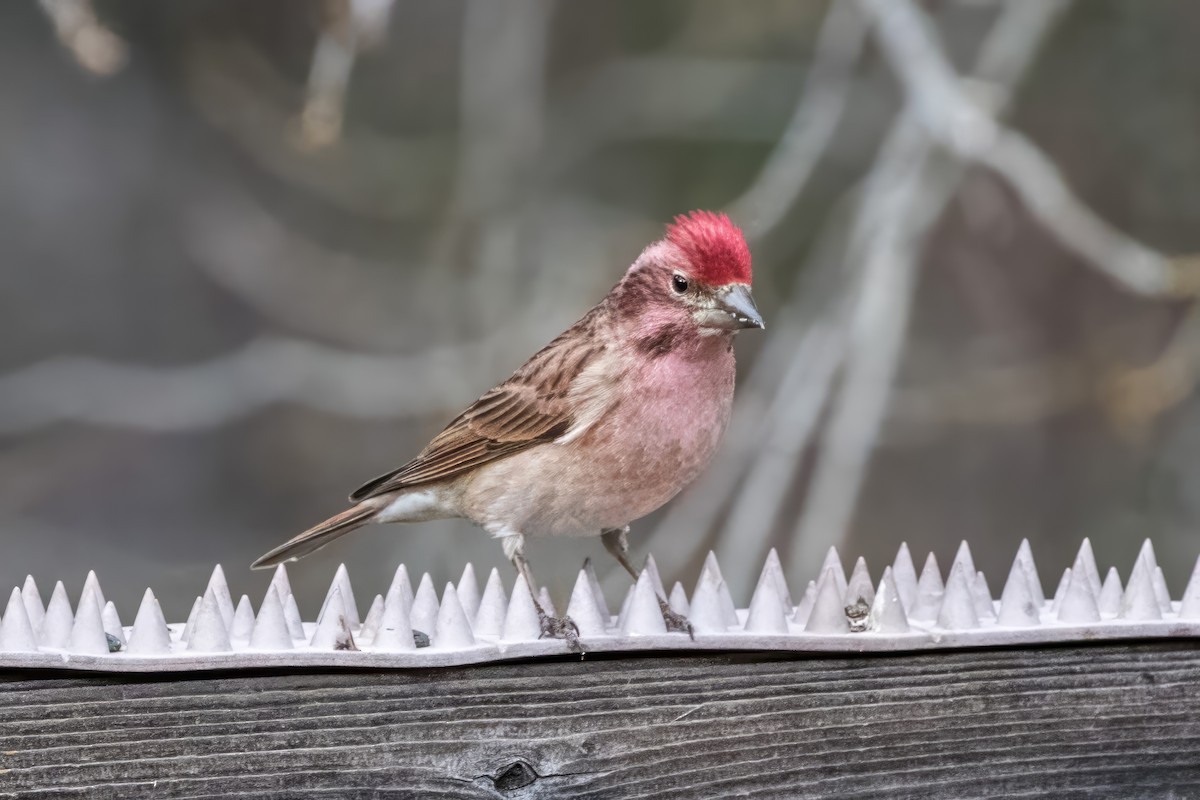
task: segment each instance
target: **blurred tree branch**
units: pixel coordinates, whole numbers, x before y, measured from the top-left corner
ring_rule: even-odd
[[[778,143],[765,161],[753,183],[737,198],[728,205],[728,212],[735,218],[753,224],[752,232],[755,237],[763,237],[785,218],[827,149],[830,140],[842,117],[858,60],[866,40],[867,26],[862,15],[852,3],[840,2],[832,4],[820,29],[813,61],[792,116]]]
[[[325,347],[315,343],[279,337],[262,337],[233,352],[201,364],[177,367],[148,367],[77,356],[55,357],[0,375],[0,433],[28,432],[53,423],[72,422],[154,431],[190,431],[220,426],[277,403],[287,403],[357,418],[389,418],[438,412],[461,403],[463,383],[477,366],[478,345],[430,348],[409,356],[377,356]]]
[[[925,130],[945,149],[960,158],[986,166],[1007,180],[1031,214],[1062,246],[1126,290],[1152,299],[1195,298],[1200,291],[1200,255],[1167,256],[1107,224],[1073,194],[1056,165],[1025,136],[997,122],[992,111],[962,88],[937,41],[929,19],[908,0],[860,0],[875,19],[880,45],[900,80]],[[1200,378],[1200,333],[1193,309],[1160,359],[1148,366],[1112,371],[1099,386],[1100,401],[1117,427],[1128,436],[1142,436],[1152,419],[1187,396]],[[1025,0],[1035,6],[1039,0]]]
[[[957,188],[962,171],[936,158],[930,132],[923,126],[919,101],[910,95],[872,169],[847,257],[863,262],[862,272],[849,322],[849,343],[842,385],[832,408],[830,422],[824,430],[809,494],[792,539],[789,561],[793,569],[819,561],[826,548],[842,540],[848,530],[889,403],[892,386],[903,347],[925,239]],[[1042,41],[1067,3],[1014,0],[1004,4],[977,58],[976,74],[992,79],[993,109],[1003,109]],[[873,19],[876,36],[885,37],[881,8],[890,1],[861,0],[860,6]],[[921,45],[929,49],[939,48],[929,20],[924,20],[926,36]],[[960,81],[946,64],[950,83]]]
[[[79,65],[95,75],[106,76],[116,73],[126,62],[128,56],[126,44],[101,23],[90,0],[40,0],[40,5],[53,23],[57,37],[64,47],[71,52]]]
[[[305,104],[297,121],[296,141],[302,150],[310,151],[330,146],[340,138],[344,114],[345,97],[354,63],[361,49],[378,45],[385,38],[393,0],[323,0],[324,21],[314,50],[308,81]]]

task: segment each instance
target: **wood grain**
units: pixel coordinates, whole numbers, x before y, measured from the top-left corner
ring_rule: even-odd
[[[531,662],[416,671],[98,676],[58,673],[0,674],[0,795],[26,797],[284,798],[296,796],[366,798],[664,798],[750,796],[757,798],[1200,797],[1200,644],[1176,641],[878,656],[804,658],[758,654],[696,654]]]

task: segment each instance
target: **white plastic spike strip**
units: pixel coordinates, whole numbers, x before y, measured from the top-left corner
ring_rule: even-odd
[[[1091,544],[1085,539],[1051,600],[1045,597],[1028,542],[1022,542],[996,600],[964,542],[944,575],[931,553],[918,576],[909,547],[901,545],[893,564],[875,573],[859,558],[847,580],[839,553],[831,548],[816,575],[791,584],[807,588],[793,600],[778,554],[769,552],[745,610],[736,610],[714,554],[708,554],[691,597],[677,581],[668,595],[652,559],[628,592],[619,615],[612,614],[590,561],[579,572],[569,597],[558,600],[578,629],[578,650],[562,639],[543,639],[535,598],[520,575],[508,590],[499,572],[491,569],[481,591],[472,565],[438,594],[430,575],[423,575],[415,593],[407,568],[401,564],[386,591],[376,594],[360,623],[349,574],[342,565],[335,574],[315,622],[303,624],[286,570],[280,566],[271,578],[257,610],[244,594],[235,606],[223,569],[216,567],[185,624],[167,625],[155,594],[147,588],[130,626],[123,626],[118,607],[106,599],[96,575],[90,572],[74,609],[62,583],[57,582],[46,605],[32,577],[12,589],[0,619],[0,666],[144,672],[242,668],[335,666],[391,668],[442,666],[583,652],[666,650],[780,650],[822,652],[878,652],[1141,638],[1200,638],[1200,560],[1178,600],[1172,600],[1149,541],[1140,550],[1123,585],[1118,569],[1099,570]],[[666,630],[662,603],[691,621],[695,636]],[[539,603],[549,608],[549,596],[541,588]]]

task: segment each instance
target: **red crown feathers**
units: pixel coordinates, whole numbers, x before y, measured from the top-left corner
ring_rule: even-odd
[[[733,283],[751,284],[751,256],[748,246],[740,228],[733,224],[725,214],[696,210],[684,215],[675,216],[674,223],[667,226],[667,239],[685,254],[693,268],[695,277],[706,284],[717,286]]]

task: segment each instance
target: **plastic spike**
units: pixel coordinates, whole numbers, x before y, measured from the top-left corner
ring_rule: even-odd
[[[553,617],[557,617],[557,612],[550,595],[548,587],[542,586],[538,593],[538,603],[546,614]]]
[[[718,581],[723,581],[723,575],[721,571],[714,551],[710,550],[706,557],[702,567],[702,573],[705,568],[709,569],[714,575]]]
[[[690,612],[690,606],[684,589],[681,582],[677,581],[673,586],[668,599],[668,605],[671,611],[686,617]]]
[[[864,558],[860,557],[856,562],[847,586],[847,590],[844,596],[844,605],[851,606],[861,600],[868,606],[873,605],[875,592],[867,566]]]
[[[721,632],[732,625],[740,625],[737,610],[733,605],[733,598],[725,582],[725,578],[721,576],[721,567],[716,561],[716,554],[709,550],[707,555],[704,559],[704,565],[696,582],[696,590],[692,591],[691,604],[695,606],[697,593],[706,579],[707,574],[712,580],[712,586],[716,591],[718,598],[716,605],[721,611]],[[692,619],[692,627],[696,627],[696,621]]]
[[[503,641],[528,641],[540,639],[541,634],[540,620],[527,583],[523,574],[518,573],[509,601],[501,636]]]
[[[405,564],[400,564],[395,573],[386,593],[384,594],[385,600],[394,591],[399,591],[405,596],[406,608],[411,609],[415,596],[412,584]]]
[[[212,591],[227,632],[231,628],[235,611],[230,590],[221,565],[217,564],[214,568],[206,589]]]
[[[411,621],[412,606],[415,601],[413,594],[409,591],[405,591],[405,587],[394,582],[390,586],[388,593],[383,597],[384,609],[393,604],[399,605],[402,609],[405,619]]]
[[[714,553],[710,551],[704,562],[700,577],[697,582],[697,591],[704,580],[705,571],[710,572],[715,579],[715,585],[719,598],[719,604],[723,617],[723,623],[726,628],[740,624],[728,587],[724,581],[722,573]],[[695,600],[693,596],[693,605]]]
[[[948,630],[967,630],[978,628],[980,623],[975,607],[970,585],[974,578],[974,572],[968,572],[969,566],[967,561],[956,560],[946,583],[936,623],[938,627]]]
[[[21,590],[14,587],[0,623],[0,652],[37,652],[37,645],[34,632]]]
[[[430,575],[426,572],[422,577],[414,598],[410,612],[410,622],[414,631],[419,631],[426,634],[431,634],[435,626],[439,607],[438,599]]]
[[[630,636],[666,634],[666,626],[663,618],[655,585],[648,569],[643,569],[634,587],[632,598],[626,617],[620,629],[622,635]]]
[[[727,627],[740,625],[740,620],[737,614],[735,605],[732,599],[730,591],[726,582],[722,579],[718,584],[718,592],[720,596],[720,604],[725,616],[725,623]]]
[[[476,635],[497,638],[501,635],[508,608],[508,601],[504,586],[497,569],[493,568],[490,573],[483,592],[480,599],[480,603],[474,619],[474,630]]]
[[[951,565],[951,572],[955,564],[962,563],[968,577],[975,575],[978,571],[975,566],[969,545],[966,540],[962,540],[956,552],[955,558]]]
[[[631,584],[627,590],[616,620],[616,627],[619,629],[623,627],[628,616],[630,608],[632,604],[635,584]]]
[[[1065,594],[1067,587],[1071,580],[1073,570],[1069,567],[1064,570],[1062,577],[1057,585],[1053,599],[1051,603],[1051,609],[1052,613],[1057,614]]]
[[[786,649],[850,652],[873,652],[1050,643],[1098,639],[1187,637],[1200,625],[1200,559],[1196,563],[1183,593],[1173,602],[1151,544],[1142,544],[1124,586],[1116,568],[1099,575],[1091,541],[1082,541],[1051,602],[1044,602],[1028,542],[1021,543],[997,603],[982,572],[970,572],[974,560],[967,545],[959,546],[947,577],[931,554],[918,578],[908,548],[903,546],[872,588],[865,561],[857,558],[844,592],[837,590],[842,567],[835,549],[826,555],[828,565],[792,607],[776,550],[768,552],[746,610],[736,610],[714,555],[709,553],[692,598],[675,582],[665,603],[691,620],[703,647],[772,648],[787,636]],[[293,594],[281,595],[278,587],[291,587],[286,572],[276,569],[255,619],[249,598],[241,596],[227,625],[219,598],[225,575],[217,566],[203,596],[197,599],[186,626],[167,625],[156,597],[146,589],[132,628],[124,628],[112,602],[101,605],[99,583],[90,572],[75,613],[63,584],[56,584],[45,606],[32,576],[12,591],[0,620],[0,661],[9,668],[60,667],[106,671],[208,669],[206,653],[258,653],[245,658],[222,656],[211,664],[223,668],[327,664],[353,667],[417,667],[525,657],[559,651],[536,645],[542,631],[535,603],[521,577],[507,594],[498,570],[490,570],[486,584],[477,581],[473,567],[464,567],[462,586],[448,583],[442,596],[432,595],[432,577],[425,576],[415,594],[401,566],[387,595],[374,597],[361,626],[351,627],[342,588],[349,575],[335,575],[320,622],[302,624]],[[589,562],[579,571],[565,610],[585,638],[595,637],[599,650],[689,647],[685,637],[655,638],[665,634],[654,559],[648,559],[615,626]],[[415,634],[411,620],[421,606],[433,612],[424,632]],[[901,565],[906,565],[913,609],[905,605]],[[364,644],[373,656],[334,653]],[[869,606],[846,609],[851,600],[873,594]],[[440,652],[424,657],[417,649],[425,644]],[[384,656],[389,651],[413,651],[412,655]],[[464,602],[472,584],[477,600]],[[303,655],[287,656],[289,648],[301,648]],[[32,615],[42,612],[41,630]]]
[[[644,571],[647,572],[651,580],[652,586],[656,593],[656,597],[660,597],[666,600],[666,590],[655,560],[652,554],[647,554],[646,560],[644,566]]]
[[[1101,621],[1096,597],[1092,590],[1091,581],[1084,566],[1078,571],[1072,570],[1057,612],[1057,621],[1061,623],[1074,624],[1087,624]]]
[[[277,566],[267,591],[274,587],[280,601],[293,593],[288,574],[285,565],[281,563]],[[264,593],[264,604],[266,601],[266,597]]]
[[[1072,565],[1073,573],[1081,573],[1088,581],[1093,596],[1098,597],[1102,588],[1102,584],[1090,539],[1085,537],[1082,541],[1080,548]]]
[[[1028,584],[1038,608],[1044,607],[1046,599],[1043,588],[1028,539],[1023,539],[1018,549],[1016,558],[1024,570]]]
[[[1076,572],[1071,567],[1067,567],[1067,569],[1062,571],[1062,578],[1058,579],[1058,584],[1054,591],[1054,599],[1050,603],[1050,609],[1056,614],[1061,606],[1063,597],[1067,595],[1067,588]],[[1085,575],[1084,579],[1087,579]]]
[[[840,565],[824,568],[817,584],[813,606],[805,624],[805,632],[820,634],[837,634],[850,632],[843,602],[845,591],[839,585],[839,575]]]
[[[1153,571],[1152,576],[1152,583],[1161,613],[1170,613],[1173,609],[1168,589],[1165,581],[1165,577],[1161,568],[1156,566]]]
[[[283,600],[284,619],[287,624],[290,634],[293,640],[307,640],[307,635],[304,629],[303,624],[294,594],[288,594]]]
[[[897,592],[906,610],[914,607],[917,594],[918,578],[910,551],[906,543],[901,543],[892,566],[892,572]]]
[[[187,645],[188,651],[217,652],[225,652],[233,650],[215,591],[210,585],[203,596]]]
[[[195,624],[195,620],[201,606],[202,601],[202,597],[196,597],[190,611],[183,629],[180,635],[180,642],[186,642],[190,639]]]
[[[248,639],[253,629],[255,621],[255,615],[249,597],[243,593],[234,611],[233,621],[230,631],[231,638],[240,639]]]
[[[155,655],[169,652],[171,641],[170,632],[159,604],[151,589],[147,588],[144,594],[134,621],[126,649],[128,652],[143,655]]]
[[[1138,554],[1138,559],[1146,562],[1151,574],[1158,565],[1159,567],[1151,540],[1148,538],[1144,540]]]
[[[1003,590],[996,624],[1001,626],[1018,628],[1036,626],[1040,624],[1040,611],[1042,606],[1035,598],[1027,570],[1019,554],[1013,563]]]
[[[971,586],[977,614],[981,620],[994,620],[996,616],[996,611],[992,595],[985,575],[982,571],[978,571]]]
[[[829,569],[833,569],[837,588],[841,596],[845,595],[848,584],[841,559],[836,547],[831,546],[828,551],[821,567],[820,575],[824,575],[825,571]]]
[[[325,612],[317,624],[310,643],[311,648],[321,650],[353,651],[358,649],[352,635],[348,608],[342,594],[342,587],[336,577],[325,604]]]
[[[338,567],[332,580],[317,620],[319,624],[325,613],[335,588],[337,589],[341,597],[347,626],[351,629],[359,627],[360,623],[356,601],[345,564],[341,563]]]
[[[942,597],[945,590],[940,571],[935,555],[931,552],[927,558],[918,582],[917,596],[912,608],[908,613],[908,619],[922,621],[933,621],[937,616],[942,603]]]
[[[27,575],[21,591],[23,601],[25,605],[27,616],[35,634],[39,633],[45,614],[45,607],[42,602],[40,592],[32,575]]]
[[[587,557],[584,562],[583,569],[588,578],[589,583],[595,596],[596,604],[607,624],[611,624],[611,613],[597,575],[590,557]]]
[[[473,620],[478,611],[480,597],[478,583],[473,565],[469,561],[465,566],[456,587],[457,598],[468,620]]]
[[[278,593],[281,584],[272,583],[260,605],[259,612],[253,623],[248,642],[249,648],[255,650],[285,650],[293,648],[293,638],[285,617],[284,605]]]
[[[436,648],[451,649],[474,646],[475,641],[468,618],[453,584],[448,582],[444,589],[437,618],[431,638],[431,646]]]
[[[363,621],[358,635],[360,639],[368,639],[374,636],[378,628],[382,615],[384,607],[384,599],[382,595],[376,594]]]
[[[724,616],[724,623],[726,627],[741,625],[737,614],[735,605],[732,599],[730,591],[726,582],[721,578],[717,584],[717,588],[721,610]]]
[[[388,596],[391,600],[385,599],[383,612],[378,629],[371,643],[372,649],[392,651],[411,651],[416,649],[413,632],[408,613],[410,602],[404,591],[404,587],[393,580]]]
[[[1180,620],[1195,620],[1200,619],[1200,559],[1198,559],[1194,567],[1181,599],[1179,614]]]
[[[769,559],[760,573],[758,581],[754,589],[750,606],[753,607],[755,598],[764,593],[775,598],[779,604],[781,614],[786,617],[791,615],[793,608],[787,588],[782,583],[783,579],[781,570],[773,569]]]
[[[777,579],[775,575],[764,569],[751,600],[744,629],[747,633],[770,634],[788,634],[788,627],[782,594],[777,584]]]
[[[816,595],[816,581],[809,581],[804,594],[801,598],[792,617],[792,621],[799,626],[803,626],[806,624],[814,603]]]
[[[85,579],[84,585],[80,597],[80,606],[82,603],[83,596],[90,591],[95,594],[98,608],[102,608],[107,602],[95,572],[90,570]]]
[[[1110,567],[1102,585],[1098,598],[1098,609],[1102,615],[1111,617],[1119,614],[1124,590],[1115,567]]]
[[[725,633],[728,627],[720,589],[723,583],[716,573],[706,566],[703,570],[691,599],[689,619],[697,633]]]
[[[764,565],[759,578],[759,585],[768,577],[774,581],[781,600],[781,605],[784,615],[790,615],[794,611],[794,604],[782,566],[781,561],[776,549],[772,547],[768,552]]]
[[[590,581],[585,569],[581,569],[574,585],[567,609],[567,615],[575,622],[580,636],[585,637],[606,635],[609,618],[598,607]]]
[[[113,637],[123,648],[127,643],[122,624],[115,606],[112,601],[107,601],[101,612],[101,620],[104,631],[107,635]]]
[[[92,591],[83,591],[78,609],[77,609],[67,646],[68,652],[91,655],[105,655],[109,653],[108,641],[104,631],[100,608],[97,601],[97,593]]]
[[[871,610],[868,624],[870,631],[886,634],[908,633],[910,629],[896,582],[893,567],[885,567]]]
[[[39,635],[39,644],[44,647],[56,648],[61,649],[66,647],[70,637],[74,619],[70,603],[63,583],[59,580],[55,586],[50,599]]]
[[[1161,611],[1154,589],[1150,561],[1140,554],[1136,560],[1123,596],[1120,613],[1120,619],[1140,621],[1161,619]]]

